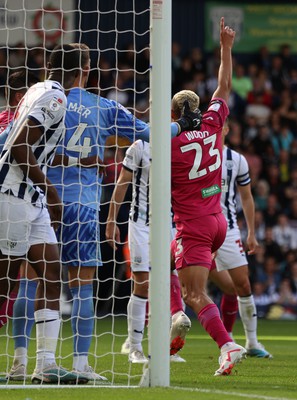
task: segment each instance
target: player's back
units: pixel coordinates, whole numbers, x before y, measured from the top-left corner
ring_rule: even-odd
[[[149,143],[140,140],[136,140],[128,149],[122,165],[128,170],[133,172],[133,189],[131,206],[130,211],[130,218],[135,222],[140,220],[148,224],[149,220],[149,179],[151,160]]]
[[[93,156],[102,156],[106,138],[106,135],[99,130],[99,109],[100,97],[92,94],[81,88],[73,88],[69,93],[67,100],[67,110],[65,120],[66,129],[64,137],[57,150],[57,154],[63,154],[69,157],[74,157],[78,159]],[[48,176],[50,180],[56,187],[62,200],[70,202],[78,201],[91,207],[96,208],[99,201],[97,197],[98,168],[82,168],[77,165],[67,167],[55,166],[49,168]]]
[[[245,157],[239,153],[225,146],[223,150],[222,177],[222,189],[221,204],[223,212],[226,217],[228,224],[228,228],[232,229],[237,226],[237,185],[244,186],[250,184],[251,180],[249,174],[249,169],[247,161]]]
[[[175,220],[187,220],[221,212],[220,198],[221,194],[222,143],[222,127],[228,114],[228,108],[225,102],[219,99],[213,99],[203,117],[202,124],[199,131],[195,131],[183,132],[177,137],[172,140],[172,202],[175,218]]]
[[[47,163],[51,161],[55,150],[64,130],[64,119],[66,104],[66,98],[63,87],[56,81],[47,80],[33,85],[22,98],[16,110],[12,126],[7,128],[7,132],[3,132],[7,137],[2,150],[0,162],[0,189],[2,193],[8,190],[17,197],[27,199],[36,204],[40,204],[43,200],[44,196],[43,192],[31,182],[29,178],[25,176],[23,171],[10,153],[11,148],[16,138],[19,134],[24,123],[28,119],[33,120],[38,125],[42,126],[43,133],[31,147],[40,168],[46,173]]]

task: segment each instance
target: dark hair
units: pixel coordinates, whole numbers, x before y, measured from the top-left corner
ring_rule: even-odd
[[[11,74],[8,78],[7,88],[6,92],[6,96],[8,100],[9,104],[13,101],[16,94],[16,93],[21,92],[25,93],[29,87],[38,82],[39,82],[39,80],[34,74],[29,71],[24,69],[25,70],[18,71]]]
[[[71,43],[70,45],[77,49],[79,49],[80,53],[80,67],[83,68],[87,66],[90,60],[90,50],[88,46],[86,44],[82,43]]]
[[[52,70],[61,70],[65,72],[75,71],[81,67],[81,58],[80,49],[68,44],[69,45],[59,45],[54,48],[51,54],[49,59],[50,65]]]

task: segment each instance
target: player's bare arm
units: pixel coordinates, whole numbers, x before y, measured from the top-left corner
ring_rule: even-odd
[[[248,230],[247,242],[248,252],[249,255],[255,254],[259,246],[258,242],[255,235],[254,219],[255,217],[255,209],[253,197],[251,191],[251,187],[249,183],[248,185],[244,186],[238,185],[238,189],[240,194],[242,205],[243,210]]]
[[[55,154],[53,161],[51,165],[52,166],[80,166],[86,168],[97,168],[99,173],[101,174],[101,173],[105,174],[106,170],[106,167],[101,159],[101,158],[96,155],[93,155],[88,157],[82,158],[70,157],[64,154]]]
[[[120,243],[120,232],[116,222],[121,204],[123,203],[128,187],[132,180],[133,175],[132,171],[129,170],[123,167],[120,174],[119,178],[115,187],[111,198],[107,220],[105,236],[109,244],[113,249],[117,250],[116,243]]]
[[[229,26],[225,26],[224,21],[224,17],[222,17],[220,21],[220,38],[221,58],[221,62],[218,75],[218,87],[214,93],[212,98],[218,97],[223,99],[227,101],[231,90],[232,76],[232,48],[234,43],[235,35],[235,31],[231,28]]]
[[[21,128],[19,134],[16,138],[12,146],[11,152],[15,160],[26,176],[43,191],[46,193],[48,209],[54,227],[56,228],[59,221],[61,221],[61,210],[62,212],[61,202],[56,189],[46,177],[39,166],[32,150],[31,145],[35,143],[39,139],[42,134],[42,129],[31,120],[27,120]]]

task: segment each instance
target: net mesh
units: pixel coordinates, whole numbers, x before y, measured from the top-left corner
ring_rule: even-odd
[[[23,71],[26,75],[26,86],[30,86],[27,79],[29,70],[40,81],[45,80],[48,60],[56,44],[85,43],[90,47],[91,62],[87,88],[89,92],[117,102],[143,121],[148,121],[149,111],[149,1],[123,0],[96,1],[70,0],[0,0],[0,113],[10,109],[9,99],[15,91],[9,84],[9,78],[12,73]],[[111,248],[105,238],[105,225],[111,195],[120,172],[125,152],[131,141],[120,135],[123,130],[116,117],[112,129],[106,133],[99,130],[101,124],[98,118],[98,139],[103,133],[107,138],[106,142],[98,142],[104,152],[105,174],[101,183],[102,193],[97,192],[96,204],[100,203],[100,247],[103,265],[96,269],[91,299],[80,290],[76,293],[69,289],[69,278],[66,265],[61,269],[60,278],[62,285],[60,304],[62,320],[56,352],[56,363],[72,371],[74,351],[87,355],[73,345],[75,337],[89,336],[79,328],[80,321],[88,321],[89,315],[82,309],[93,304],[96,317],[88,357],[88,364],[97,373],[108,378],[108,384],[119,385],[138,385],[142,372],[142,366],[129,363],[127,355],[121,355],[121,348],[127,336],[127,305],[131,292],[131,278],[129,253],[127,244],[128,218],[131,196],[131,189],[127,194],[118,217],[122,243],[117,251]],[[5,296],[5,301],[0,311],[0,377],[4,386],[16,383],[25,386],[30,385],[36,359],[36,335],[32,317],[15,314],[15,321],[24,326],[25,338],[21,347],[28,347],[26,375],[24,380],[7,382],[3,379],[13,366],[16,331],[12,328],[12,309],[18,286],[23,284],[20,298],[25,306],[25,315],[32,305],[37,284],[37,279],[20,283],[19,277],[12,280]],[[84,133],[84,125],[76,126],[76,139],[70,148],[74,163],[80,163],[79,159],[87,156],[92,144],[86,141],[78,146],[78,138]],[[89,187],[82,184],[79,177],[80,192],[73,201],[79,208],[82,203],[82,198],[88,194]],[[72,101],[71,112],[86,116],[86,108]],[[74,296],[84,300],[75,308],[79,318],[73,321]],[[99,207],[91,206],[94,220],[99,216]],[[0,129],[2,133],[10,118],[0,121]],[[70,260],[67,265],[80,265],[81,259]],[[77,232],[74,242],[74,248],[82,241]],[[21,350],[18,355],[20,361],[26,358]],[[79,166],[80,175],[89,172]],[[68,228],[78,229],[76,225],[70,222]],[[62,176],[66,179],[66,168],[62,169]],[[98,181],[90,181],[89,185],[99,185]],[[4,284],[5,279],[2,275],[0,285]],[[79,222],[81,231],[85,222]],[[94,385],[107,383],[95,381]],[[148,345],[145,338],[144,349]],[[24,269],[29,268],[22,264]]]

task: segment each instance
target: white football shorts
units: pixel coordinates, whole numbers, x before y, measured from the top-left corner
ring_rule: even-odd
[[[227,229],[227,234],[224,242],[217,252],[217,255],[215,259],[216,265],[218,271],[227,270],[233,269],[238,267],[243,266],[248,264],[246,256],[241,239],[239,228]]]
[[[131,264],[131,270],[134,272],[150,272],[149,247],[149,226],[145,225],[143,221],[135,222],[129,219],[128,238],[128,243],[130,252]]]
[[[20,256],[25,256],[32,245],[46,243],[50,244],[57,243],[56,235],[51,225],[50,217],[47,209],[34,206],[24,200],[8,194],[0,193],[0,250],[3,255]]]

